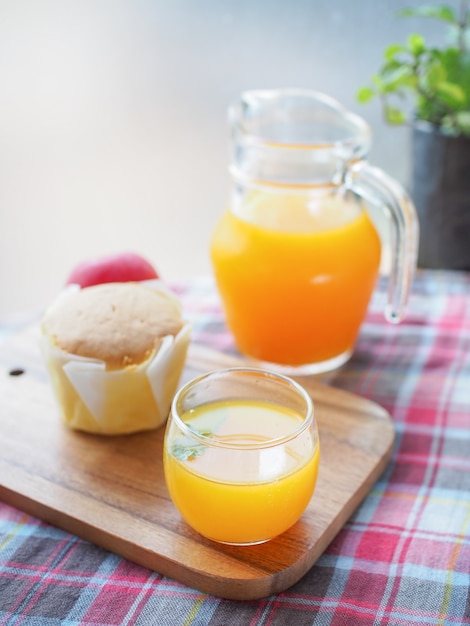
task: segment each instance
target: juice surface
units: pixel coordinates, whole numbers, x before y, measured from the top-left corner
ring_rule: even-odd
[[[354,203],[325,196],[316,198],[305,194],[270,193],[256,192],[236,211],[225,211],[215,230],[211,247],[211,258],[228,325],[241,352],[260,360],[294,366],[325,361],[352,349],[374,288],[380,262],[380,240],[366,212]]]
[[[319,459],[318,441],[309,428],[295,439],[283,445],[251,450],[236,450],[219,447],[199,447],[185,437],[168,434],[164,460],[166,481],[173,501],[183,517],[193,528],[208,538],[229,543],[254,543],[267,540],[285,531],[296,522],[306,507],[312,495],[316,481]],[[198,432],[209,434],[217,440],[228,443],[253,444],[288,435],[302,425],[302,418],[296,413],[269,403],[236,401],[208,404],[183,417],[185,422]]]

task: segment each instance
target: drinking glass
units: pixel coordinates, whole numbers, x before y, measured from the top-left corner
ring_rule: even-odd
[[[184,520],[195,530],[209,539],[227,544],[244,545],[263,543],[283,533],[300,518],[314,493],[319,463],[319,440],[312,399],[303,387],[288,377],[264,370],[249,368],[233,368],[206,373],[186,384],[175,396],[166,429],[164,447],[164,467],[166,482],[171,498]]]

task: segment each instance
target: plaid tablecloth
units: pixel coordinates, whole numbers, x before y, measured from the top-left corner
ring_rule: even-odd
[[[470,273],[423,271],[417,275],[406,321],[399,326],[387,325],[383,318],[384,288],[378,288],[352,360],[339,371],[325,377],[327,383],[369,398],[385,407],[394,419],[397,435],[393,458],[383,476],[313,568],[297,584],[281,594],[257,601],[243,602],[228,601],[209,596],[129,562],[0,502],[0,625],[63,625],[250,626],[311,625],[352,626],[432,624],[447,625],[470,624]],[[193,340],[220,350],[234,351],[232,340],[224,325],[216,293],[209,277],[175,286],[194,325]],[[2,327],[3,334],[12,329],[11,322]]]

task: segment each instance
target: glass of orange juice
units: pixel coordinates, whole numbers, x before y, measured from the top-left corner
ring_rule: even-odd
[[[164,451],[164,467],[166,483],[172,500],[183,518],[197,532],[213,541],[236,545],[251,545],[265,542],[279,535],[295,524],[302,515],[314,493],[319,465],[319,439],[312,400],[304,388],[288,377],[268,371],[248,368],[231,368],[207,373],[186,384],[175,396],[165,434]]]
[[[360,117],[347,111],[328,96],[307,90],[281,89],[244,92],[229,110],[232,145],[230,169],[232,183],[229,203],[214,228],[210,251],[214,274],[228,326],[241,353],[251,358],[257,366],[289,374],[316,374],[339,367],[351,356],[375,286],[381,261],[382,245],[369,210],[383,212],[390,226],[390,272],[386,318],[396,323],[402,318],[416,262],[418,234],[416,213],[410,198],[397,182],[366,161],[371,139],[370,127]]]

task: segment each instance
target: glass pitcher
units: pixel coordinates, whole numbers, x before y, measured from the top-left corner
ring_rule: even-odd
[[[360,117],[347,111],[333,99],[318,92],[294,89],[246,91],[229,109],[232,143],[230,172],[232,180],[231,202],[214,229],[211,244],[211,260],[227,323],[240,352],[265,367],[291,374],[313,374],[328,371],[345,363],[351,355],[377,279],[381,258],[381,240],[366,209],[370,204],[380,206],[390,220],[391,260],[386,318],[393,323],[399,322],[403,315],[416,263],[418,227],[415,209],[409,197],[397,182],[380,170],[368,164],[366,159],[371,140],[370,128]]]

